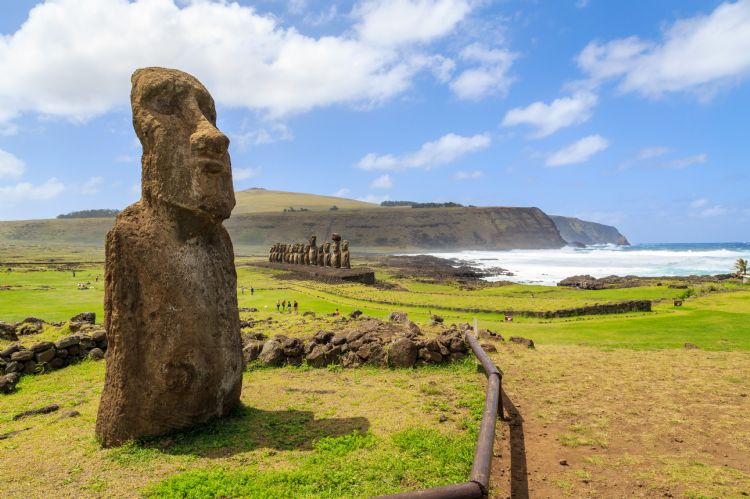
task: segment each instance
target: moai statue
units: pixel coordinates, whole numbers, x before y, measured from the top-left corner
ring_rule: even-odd
[[[324,266],[329,267],[332,265],[331,244],[332,243],[327,242],[325,243],[324,244]]]
[[[351,269],[350,256],[349,247],[349,243],[347,240],[343,240],[341,246],[341,267],[347,269]]]
[[[227,137],[216,128],[216,113],[213,98],[196,78],[177,70],[151,67],[137,70],[132,77],[131,101],[135,131],[142,145],[142,198],[122,211],[106,237],[104,319],[108,340],[106,375],[96,423],[96,435],[103,446],[110,448],[141,437],[162,435],[226,415],[240,403],[243,365],[232,240],[221,222],[229,217],[235,204]]]
[[[309,249],[308,253],[309,255],[308,264],[313,265],[317,265],[318,259],[318,255],[316,237],[315,235],[311,235],[309,241]]]
[[[318,248],[318,266],[325,266],[325,261],[324,244],[321,244]]]
[[[341,253],[340,248],[341,236],[335,232],[332,236],[333,243],[332,245],[332,249],[331,266],[335,268],[341,268]]]
[[[269,251],[269,256],[268,261],[270,262],[274,261],[273,260],[274,247],[273,244]]]
[[[304,247],[302,257],[303,261],[301,262],[305,265],[310,265],[310,244],[305,244]]]
[[[292,255],[292,250],[291,245],[288,244],[284,247],[286,247],[285,254],[284,263],[291,263]]]
[[[301,250],[300,245],[298,242],[296,245],[295,243],[294,262],[296,264],[300,264],[301,262]]]

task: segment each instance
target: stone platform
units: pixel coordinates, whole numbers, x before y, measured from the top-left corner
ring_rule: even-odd
[[[375,271],[369,268],[356,268],[348,269],[307,265],[303,265],[269,262],[253,262],[251,265],[259,267],[276,269],[288,271],[296,274],[300,277],[327,282],[341,280],[351,282],[357,282],[365,284],[375,284]]]

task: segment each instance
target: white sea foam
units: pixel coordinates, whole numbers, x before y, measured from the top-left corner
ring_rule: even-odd
[[[691,245],[651,245],[624,247],[606,245],[581,248],[568,247],[554,250],[472,251],[437,253],[429,253],[443,258],[455,258],[485,269],[500,267],[512,272],[513,276],[498,275],[488,280],[508,280],[516,282],[552,285],[565,278],[574,275],[588,274],[595,277],[636,275],[641,276],[713,275],[732,272],[737,258],[750,258],[750,246],[742,243],[725,245],[715,244]]]

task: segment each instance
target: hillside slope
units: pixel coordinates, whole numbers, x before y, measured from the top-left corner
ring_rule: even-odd
[[[320,240],[327,239],[336,231],[351,242],[353,252],[359,249],[403,250],[496,249],[557,248],[566,245],[551,219],[538,208],[491,207],[482,208],[385,209],[336,212],[272,213],[233,216],[226,224],[235,244],[241,246],[267,246],[275,242],[303,242],[311,234],[316,234]]]
[[[586,245],[601,244],[629,245],[627,238],[618,231],[615,227],[598,223],[585,221],[572,217],[550,215],[558,230],[563,239],[569,243],[581,243]]]
[[[235,192],[237,205],[233,211],[233,215],[270,212],[280,212],[291,207],[297,210],[301,208],[311,211],[329,211],[333,205],[342,210],[379,209],[379,205],[351,199],[339,197],[261,189],[255,188]]]

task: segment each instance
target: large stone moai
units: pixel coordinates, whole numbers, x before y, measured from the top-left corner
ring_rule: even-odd
[[[318,266],[325,266],[325,255],[324,250],[325,244],[321,244],[318,248]]]
[[[105,295],[104,307],[108,341],[106,378],[96,423],[96,435],[104,447],[115,446],[139,437],[161,435],[225,415],[239,404],[243,366],[232,242],[221,222],[229,217],[235,203],[227,137],[217,129],[214,101],[202,84],[190,75],[173,69],[147,68],[137,70],[132,77],[131,101],[135,131],[143,147],[142,164],[142,199],[122,211],[106,238]]]
[[[331,247],[331,243],[327,242],[325,243],[324,244],[324,266],[329,267],[331,267],[332,263]]]
[[[331,266],[335,268],[341,268],[341,256],[340,243],[342,238],[339,234],[335,233],[331,235],[333,242],[332,247]]]
[[[341,247],[341,267],[346,269],[350,269],[351,267],[349,247],[349,243],[347,240],[343,240]]]
[[[308,263],[311,265],[317,265],[318,259],[317,243],[316,239],[317,239],[315,235],[311,235],[309,241],[309,252],[308,250],[309,259]]]

